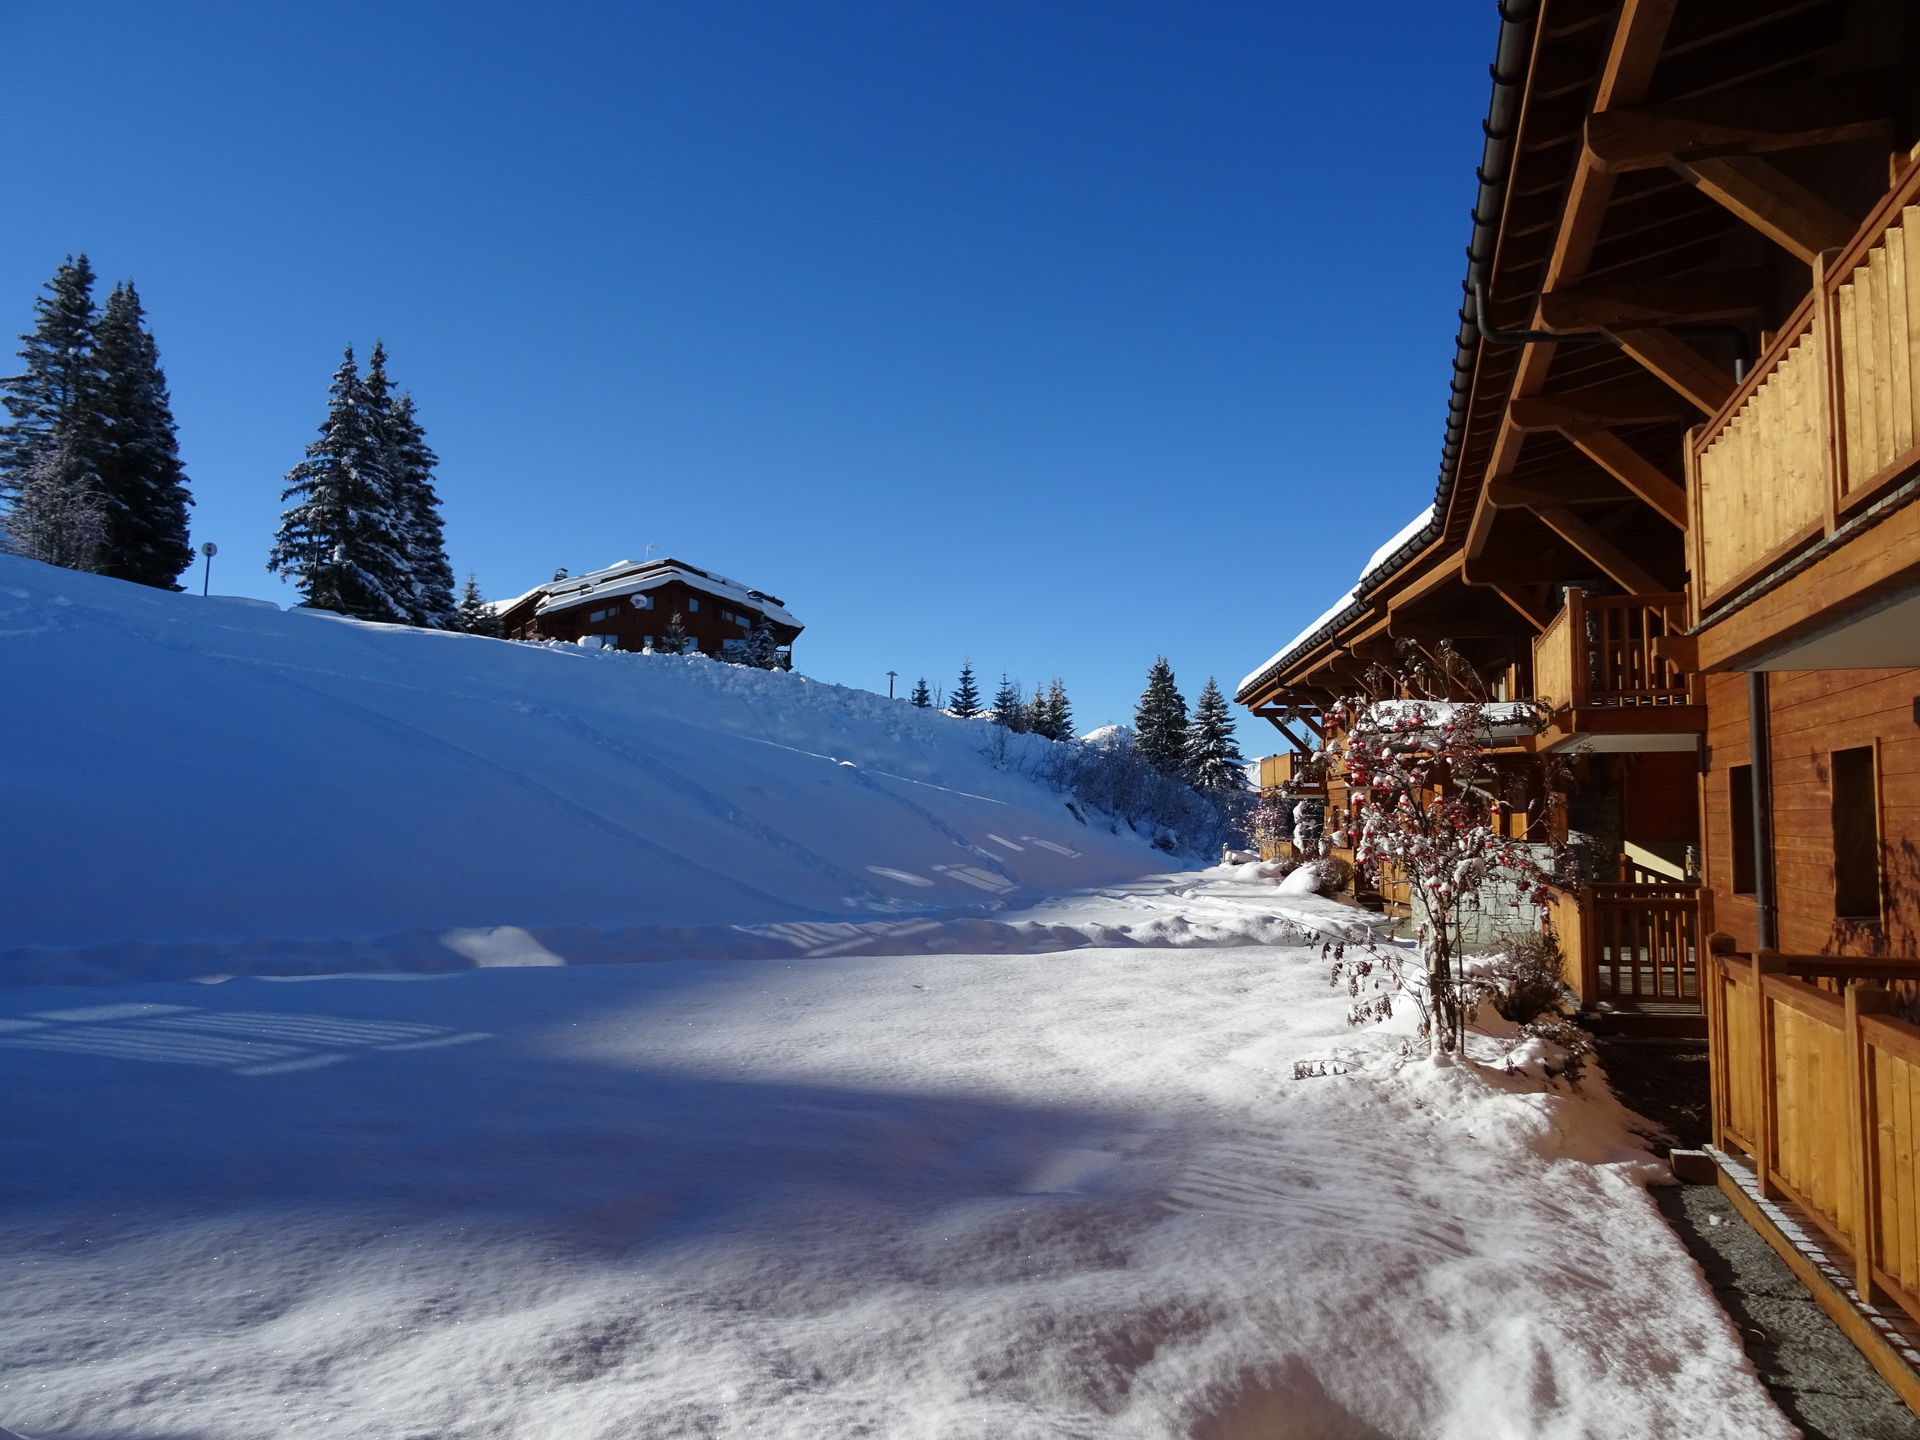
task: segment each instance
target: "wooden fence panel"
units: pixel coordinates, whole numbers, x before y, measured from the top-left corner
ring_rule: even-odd
[[[1757,1157],[1763,1117],[1760,1089],[1761,1072],[1753,969],[1750,963],[1720,958],[1711,969],[1721,985],[1716,1014],[1721,1023],[1713,1033],[1724,1051],[1720,1068],[1726,1079],[1722,1113],[1730,1139],[1749,1154]]]
[[[1832,996],[1796,980],[1768,976],[1766,1016],[1772,1029],[1774,1126],[1773,1163],[1774,1176],[1791,1191],[1834,1238],[1850,1246],[1857,1232],[1852,1200],[1851,1129],[1848,1118],[1848,1060],[1840,1005]]]

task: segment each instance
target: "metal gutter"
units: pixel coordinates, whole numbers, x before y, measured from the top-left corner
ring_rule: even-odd
[[[1426,526],[1361,578],[1353,604],[1263,668],[1251,684],[1242,686],[1235,699],[1266,683],[1276,673],[1338,633],[1368,608],[1364,601],[1438,537],[1453,490],[1464,441],[1481,331],[1473,294],[1488,281],[1505,202],[1534,27],[1543,0],[1497,0],[1501,22],[1491,74],[1492,92],[1483,129],[1485,137],[1467,254],[1468,262],[1453,369],[1447,426],[1432,517]]]

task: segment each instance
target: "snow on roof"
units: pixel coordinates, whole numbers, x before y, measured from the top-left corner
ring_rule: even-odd
[[[1396,560],[1402,550],[1419,536],[1434,520],[1436,506],[1429,504],[1370,556],[1362,570],[1356,585],[1298,634],[1242,680],[1236,690],[1236,697],[1249,689],[1268,673],[1280,667],[1319,636],[1320,632],[1334,626],[1348,609],[1356,605],[1361,592]]]
[[[1320,629],[1331,622],[1353,602],[1356,591],[1350,590],[1259,667],[1242,679],[1236,693],[1243,692],[1251,686],[1267,671],[1278,667],[1289,654],[1304,643]]]
[[[1360,579],[1362,584],[1388,563],[1399,549],[1413,539],[1433,519],[1435,507],[1430,503],[1388,541],[1375,551],[1361,571]]]
[[[676,580],[703,593],[760,612],[773,622],[803,629],[800,622],[775,597],[742,585],[725,577],[670,558],[641,562],[625,560],[578,577],[557,580],[527,593],[546,596],[535,613],[544,615],[592,601],[648,592]]]

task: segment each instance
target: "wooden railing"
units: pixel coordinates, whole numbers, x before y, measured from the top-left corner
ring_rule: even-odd
[[[1702,610],[1730,596],[1814,539],[1842,524],[1855,509],[1920,468],[1920,203],[1920,167],[1917,163],[1868,218],[1850,244],[1818,269],[1809,296],[1792,314],[1725,407],[1696,432],[1687,450],[1693,511],[1688,529],[1697,603]]]
[[[1552,908],[1566,964],[1565,979],[1584,1008],[1600,1004],[1634,1006],[1650,1004],[1698,1006],[1702,892],[1697,881],[1668,881],[1660,883],[1587,883],[1556,898]]]
[[[1659,653],[1657,642],[1686,630],[1686,596],[1679,594],[1647,596],[1589,596],[1577,588],[1569,588],[1565,606],[1533,644],[1535,695],[1552,706],[1646,706],[1696,703],[1696,678]]]
[[[1920,1077],[1920,1028],[1894,1015],[1892,996],[1873,980],[1920,976],[1920,961],[1853,962],[1761,952],[1756,958],[1716,954],[1704,971],[1713,1085],[1713,1126],[1716,1146],[1744,1151],[1752,1160],[1764,1195],[1794,1202],[1852,1261],[1860,1295],[1890,1299],[1920,1320]],[[1840,993],[1808,983],[1816,978],[1846,986]]]

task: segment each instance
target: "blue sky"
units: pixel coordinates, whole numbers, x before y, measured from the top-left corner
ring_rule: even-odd
[[[1083,726],[1127,719],[1154,654],[1168,654],[1190,698],[1210,672],[1229,687],[1342,592],[1367,554],[1432,497],[1496,13],[1491,3],[1096,3],[1092,0],[677,0],[673,3],[16,3],[0,8],[0,164],[10,223],[0,229],[0,332],[26,329],[36,291],[68,252],[87,251],[106,280],[136,279],[160,344],[197,500],[195,538],[216,540],[215,590],[295,600],[264,568],[283,476],[311,437],[342,345],[384,339],[439,452],[451,558],[494,595],[643,553],[648,545],[781,595],[808,626],[797,653],[808,674],[885,691],[887,669],[948,684],[966,655],[986,679],[1064,677]],[[1260,723],[1241,717],[1248,754],[1271,749]]]

